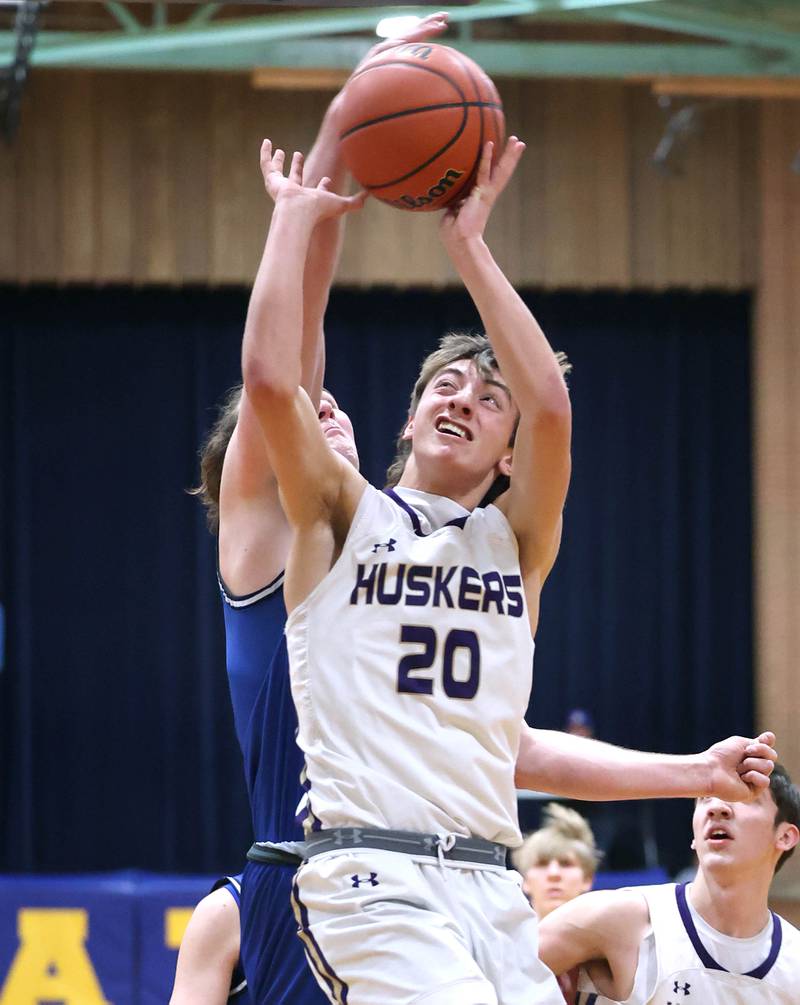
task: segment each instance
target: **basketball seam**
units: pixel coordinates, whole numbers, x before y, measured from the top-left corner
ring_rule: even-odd
[[[455,198],[457,194],[463,193],[465,189],[469,188],[477,174],[483,153],[485,130],[483,112],[483,107],[490,107],[497,108],[497,103],[482,102],[476,103],[480,109],[480,140],[477,155],[472,168],[465,182],[459,187],[458,192],[453,194],[443,205],[445,206]],[[462,68],[471,82],[477,96],[481,93],[470,66],[461,58],[462,54],[454,50]]]
[[[459,101],[432,105],[420,106],[391,113],[361,122],[340,134],[339,140],[342,141],[360,130],[396,118],[415,114],[426,111],[430,111],[460,108],[501,108],[502,106],[494,102],[470,101]]]
[[[467,123],[468,117],[467,111],[465,110],[461,123],[457,131],[445,145],[437,151],[426,161],[421,164],[416,166],[409,172],[393,180],[365,186],[368,191],[375,189],[386,188],[400,183],[412,177],[417,174],[436,160],[457,142],[463,133]]]

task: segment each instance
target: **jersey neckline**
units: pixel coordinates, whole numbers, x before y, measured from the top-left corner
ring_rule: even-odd
[[[686,891],[687,884],[683,883],[675,886],[676,900],[680,916],[687,934],[699,958],[706,968],[726,972],[730,972],[712,957],[701,940],[693,919],[687,900]],[[771,946],[767,956],[759,966],[740,976],[763,979],[772,968],[776,961],[780,951],[782,940],[782,931],[780,919],[774,912],[770,910],[773,924]]]
[[[394,488],[388,488],[383,490],[388,497],[405,512],[409,519],[415,534],[420,537],[425,537],[444,527],[455,527],[463,529],[470,515],[468,511],[459,516],[449,520],[436,527],[427,532],[423,529],[419,514],[410,503],[405,500]],[[428,498],[422,500],[431,503],[430,510],[434,512],[433,508],[436,500],[444,500],[454,508],[465,510],[458,503],[445,497],[438,497],[428,493],[423,493],[419,490],[407,490]],[[426,512],[426,522],[430,523],[430,518]]]

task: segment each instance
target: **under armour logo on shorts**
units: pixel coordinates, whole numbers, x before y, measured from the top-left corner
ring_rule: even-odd
[[[353,888],[359,888],[361,885],[368,884],[374,887],[379,885],[376,872],[371,872],[368,877],[363,877],[356,874],[356,875],[351,876],[352,884]]]
[[[381,548],[386,548],[387,552],[393,552],[395,549],[396,540],[394,538],[390,538],[387,542],[377,543],[373,546],[372,551],[373,554],[377,554]]]
[[[673,993],[678,994],[676,993],[682,992],[686,996],[690,995],[690,990],[691,984],[687,982],[681,986],[677,980],[674,982]]]

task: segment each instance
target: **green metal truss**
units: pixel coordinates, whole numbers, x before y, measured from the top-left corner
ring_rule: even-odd
[[[800,77],[800,11],[794,23],[787,23],[785,4],[760,3],[760,18],[753,15],[753,5],[731,0],[484,0],[470,6],[454,8],[449,14],[452,23],[513,18],[631,24],[695,37],[693,42],[642,41],[637,43],[501,41],[471,41],[468,33],[447,41],[478,61],[491,75],[529,77],[545,76],[621,78],[633,75],[759,76]],[[208,2],[190,10],[181,25],[168,25],[166,2],[129,7],[117,0],[104,4],[119,28],[94,33],[41,32],[31,62],[33,66],[104,68],[144,70],[247,70],[258,67],[295,67],[349,70],[369,48],[370,38],[356,33],[371,32],[379,19],[397,14],[430,13],[431,8],[353,8],[272,13],[239,20],[223,20],[224,4]],[[0,32],[0,64],[9,61],[14,47],[13,32]],[[140,15],[147,9],[148,24]]]

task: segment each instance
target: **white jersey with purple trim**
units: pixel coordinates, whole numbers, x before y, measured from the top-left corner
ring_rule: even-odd
[[[763,930],[750,938],[740,939],[727,936],[713,929],[696,914],[687,901],[685,885],[668,884],[641,888],[649,907],[652,930],[642,942],[633,993],[620,1005],[797,1005],[800,1001],[800,931],[772,912]],[[587,975],[581,972],[575,1005],[610,1005],[614,1001],[597,993]]]
[[[379,491],[368,485],[360,501],[342,552],[327,576],[289,616],[286,629],[292,689],[299,720],[298,740],[306,761],[305,825],[312,829],[358,826],[477,836],[513,847],[520,843],[513,772],[532,681],[533,646],[520,571],[516,539],[504,515],[494,505],[470,512],[447,498],[407,489]]]

